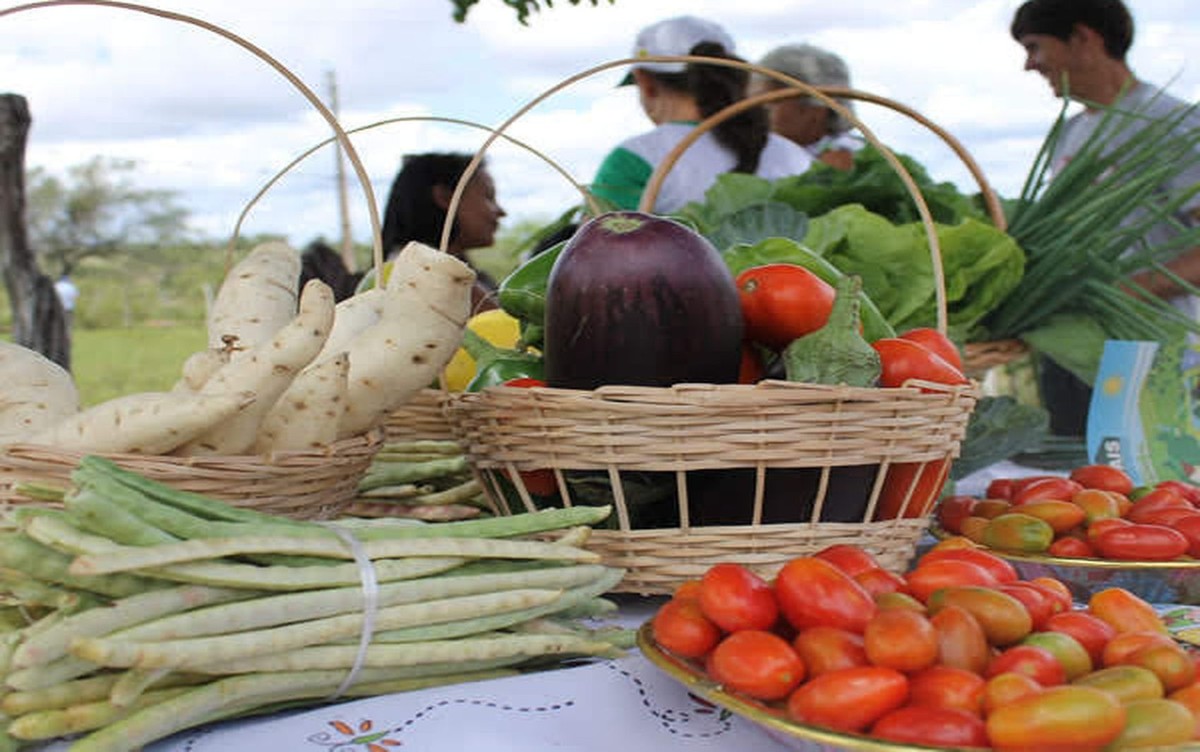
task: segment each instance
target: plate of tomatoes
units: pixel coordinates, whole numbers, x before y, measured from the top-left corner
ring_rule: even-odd
[[[760,726],[773,737],[803,752],[836,750],[1007,749],[1200,749],[1200,685],[1197,656],[1173,636],[1153,605],[1124,589],[1108,588],[1075,605],[1066,586],[1049,578],[1022,579],[1008,561],[980,549],[947,544],[925,553],[908,573],[882,573],[869,554],[849,544],[836,546],[787,562],[770,582],[737,563],[715,564],[700,579],[683,584],[638,632],[638,645],[646,658],[693,693]]]
[[[1179,480],[1163,480],[1151,486],[1135,487],[1129,476],[1118,468],[1106,465],[1083,465],[1064,475],[1038,475],[1021,478],[997,478],[991,482],[982,496],[956,495],[942,499],[935,514],[934,534],[941,538],[962,536],[1013,563],[1023,577],[1049,576],[1063,581],[1080,601],[1103,587],[1124,587],[1155,603],[1200,604],[1200,486]]]

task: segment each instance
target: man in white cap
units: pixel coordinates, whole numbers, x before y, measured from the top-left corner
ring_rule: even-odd
[[[852,132],[854,126],[847,118],[814,97],[798,96],[773,102],[768,105],[772,130],[804,147],[816,158],[841,169],[849,169],[853,163],[854,154],[865,142]],[[833,53],[810,44],[787,44],[771,50],[757,63],[762,67],[782,73],[814,87],[851,88],[849,70],[843,59]],[[752,86],[752,94],[788,87],[788,84],[762,74],[755,74]],[[850,100],[837,100],[844,107],[853,110]]]
[[[659,57],[697,56],[742,61],[734,55],[734,41],[724,29],[713,22],[691,16],[677,16],[650,25],[637,34],[632,57],[646,59],[634,64],[622,84],[636,84],[643,110],[656,128],[624,141],[604,159],[591,186],[593,194],[616,209],[638,209],[645,188],[658,165],[699,122],[745,97],[750,74],[743,68],[715,63],[652,59]],[[771,179],[804,172],[813,162],[806,151],[770,131],[765,108],[753,108],[718,123],[688,148],[668,173],[651,209],[660,215],[676,211],[691,201],[698,201],[721,173],[741,172]]]

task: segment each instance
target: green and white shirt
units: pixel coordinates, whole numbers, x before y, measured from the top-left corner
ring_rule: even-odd
[[[591,186],[592,193],[621,209],[636,209],[655,168],[694,127],[695,123],[673,122],[660,125],[650,131],[625,140],[604,159]],[[690,202],[703,200],[705,192],[721,174],[732,171],[736,164],[735,155],[719,142],[711,131],[703,134],[680,156],[666,176],[657,195],[653,211],[662,214],[674,212]],[[769,180],[805,172],[812,164],[812,157],[805,149],[776,134],[771,133],[760,157],[756,175]]]

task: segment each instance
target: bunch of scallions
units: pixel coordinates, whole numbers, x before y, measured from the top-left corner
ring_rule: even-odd
[[[1197,289],[1165,268],[1162,264],[1200,244],[1200,224],[1186,226],[1175,217],[1200,189],[1200,185],[1165,192],[1162,184],[1200,163],[1200,129],[1187,127],[1195,119],[1191,107],[1181,108],[1167,118],[1151,119],[1137,111],[1108,108],[1096,130],[1064,168],[1050,179],[1051,157],[1066,123],[1066,104],[1041,147],[1017,199],[1007,202],[1008,232],[1025,251],[1027,262],[1022,281],[982,322],[990,339],[1020,338],[1090,383],[1105,339],[1171,341],[1200,330],[1200,325],[1178,309],[1127,282],[1137,272],[1155,268],[1195,295]],[[1145,241],[1151,229],[1164,224],[1176,230],[1170,239],[1152,244]]]
[[[326,524],[276,517],[164,486],[98,457],[85,457],[73,474],[73,488],[61,497],[62,508],[25,506],[9,512],[0,535],[0,592],[5,628],[0,630],[0,751],[38,741],[73,736],[72,751],[130,750],[190,727],[250,713],[489,678],[556,665],[569,658],[621,655],[632,643],[630,630],[589,626],[582,618],[616,608],[604,595],[618,583],[624,571],[598,563],[598,555],[583,547],[591,526],[607,517],[608,508],[578,507],[433,525],[411,520],[340,519]]]

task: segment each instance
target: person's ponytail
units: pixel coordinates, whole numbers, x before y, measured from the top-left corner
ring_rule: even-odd
[[[707,118],[746,96],[750,73],[742,68],[704,63],[689,63],[686,74],[687,88],[695,99],[703,117]],[[734,153],[737,161],[733,171],[752,174],[757,171],[762,150],[766,145],[770,131],[767,111],[762,107],[754,107],[725,120],[713,128],[713,134],[720,143]],[[690,55],[742,60],[727,52],[723,46],[710,42],[701,42],[690,49]]]

